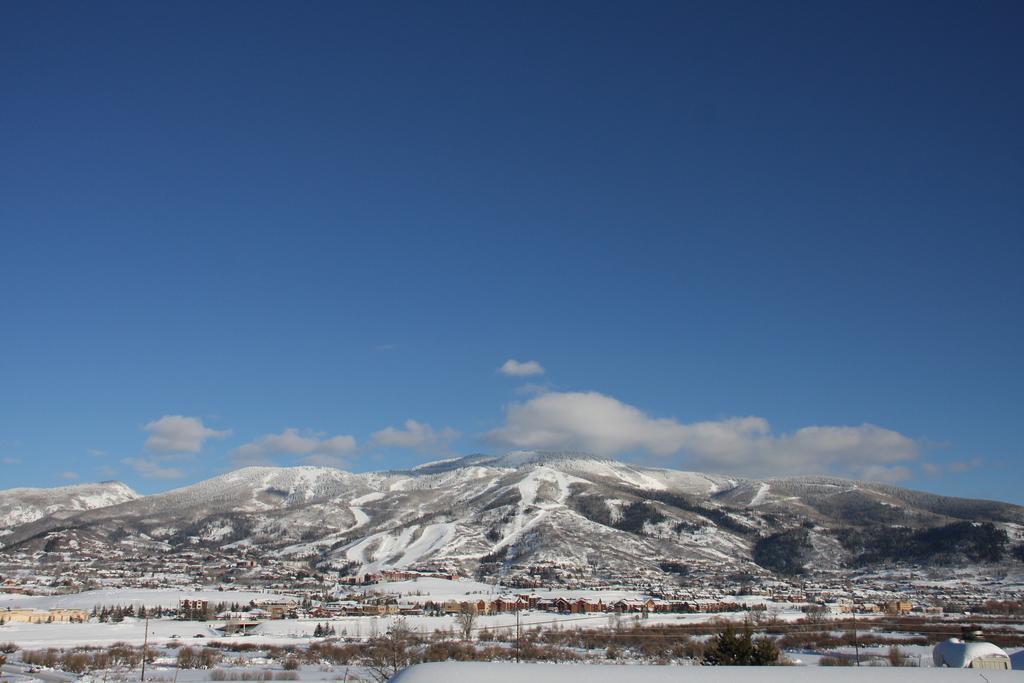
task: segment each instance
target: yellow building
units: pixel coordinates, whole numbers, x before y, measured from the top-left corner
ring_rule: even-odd
[[[53,623],[59,623],[84,622],[88,620],[90,615],[87,611],[79,609],[50,609],[47,614],[53,617]]]
[[[56,609],[46,610],[24,609],[2,609],[0,613],[0,619],[7,623],[61,623],[84,622],[89,619],[89,614],[86,610],[74,609]]]
[[[886,614],[896,615],[909,614],[912,610],[912,602],[905,600],[893,600],[886,602],[884,606]]]

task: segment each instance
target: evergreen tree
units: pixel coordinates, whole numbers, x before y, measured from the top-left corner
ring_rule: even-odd
[[[753,664],[762,666],[766,665],[770,665],[778,663],[781,653],[774,639],[767,637],[762,637],[754,641],[754,659]]]
[[[741,633],[737,633],[733,626],[729,625],[720,633],[711,639],[705,649],[703,663],[707,665],[723,665],[727,666],[748,665],[769,665],[777,663],[780,656],[780,652],[773,639],[766,637],[754,640],[749,626],[745,626]]]

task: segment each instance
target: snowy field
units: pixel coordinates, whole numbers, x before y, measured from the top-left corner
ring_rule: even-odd
[[[408,628],[424,636],[439,630],[457,631],[455,616],[412,615],[403,617],[348,617],[332,619],[298,619],[265,621],[251,635],[224,637],[215,628],[220,621],[201,622],[155,619],[149,621],[149,643],[159,648],[174,640],[195,647],[215,640],[271,646],[305,646],[311,642],[317,625],[329,624],[340,638],[366,639],[387,633],[400,619]],[[181,599],[203,599],[215,603],[244,603],[292,596],[271,592],[200,590],[107,589],[68,595],[40,596],[0,594],[0,608],[74,608],[90,610],[95,606],[134,605],[176,607]],[[12,623],[0,626],[0,642],[14,642],[24,649],[71,648],[78,646],[108,646],[120,641],[139,646],[146,636],[144,620],[127,618],[121,623],[49,624]],[[521,612],[518,619],[523,628],[607,628],[612,626],[705,624],[720,619],[741,620],[747,613],[650,614],[646,620],[635,614],[559,614],[535,610]],[[363,592],[391,595],[404,602],[463,600],[479,597],[490,600],[499,595],[526,592],[478,582],[423,578],[416,580],[377,584],[356,589]],[[551,590],[535,592],[542,597],[600,598],[607,603],[623,598],[631,599],[647,597],[634,591]],[[516,629],[516,614],[479,615],[475,628],[509,633]],[[815,667],[824,655],[853,655],[851,647],[825,653],[788,651],[785,655],[796,663]],[[782,621],[793,622],[806,617],[796,605],[766,603],[771,616]],[[900,649],[912,662],[924,668],[932,666],[931,646],[908,645]],[[885,660],[889,651],[885,648],[862,648],[860,653],[865,662],[873,657]],[[302,679],[336,679],[338,672],[303,671]],[[734,602],[765,603],[759,596],[728,598]],[[1024,667],[1024,651],[1012,651],[1014,666]],[[906,633],[886,633],[889,638],[912,637]]]
[[[245,604],[282,598],[297,598],[284,593],[268,591],[157,589],[123,589],[111,588],[71,594],[30,596],[0,592],[0,609],[34,608],[39,609],[72,608],[91,610],[94,606],[136,606],[176,608],[181,599],[202,599],[214,604],[223,602]],[[562,598],[573,600],[580,598],[600,599],[609,604],[621,599],[646,599],[648,594],[630,590],[599,590],[577,589],[536,590],[512,588],[469,580],[454,581],[437,578],[420,578],[414,580],[373,584],[365,586],[341,586],[336,592],[340,598],[348,593],[356,593],[393,596],[404,602],[422,603],[427,601],[440,602],[451,600],[493,599],[503,595],[532,594],[549,599]],[[795,607],[789,603],[774,605],[761,596],[729,596],[727,601],[743,604],[766,604],[770,609],[791,610]]]
[[[922,670],[910,668],[865,668],[832,667],[795,669],[788,667],[687,667],[685,673],[673,666],[615,665],[573,665],[540,663],[524,664],[461,662],[440,662],[423,664],[404,670],[391,680],[395,683],[467,683],[481,681],[492,683],[560,683],[585,679],[591,683],[619,683],[626,681],[641,683],[673,683],[680,680],[713,683],[729,683],[733,681],[756,681],[760,683],[808,683],[820,681],[844,683],[919,681],[945,683],[968,682],[1021,681],[1020,674],[1015,672],[986,671],[983,675],[971,669]]]
[[[277,645],[300,644],[311,639],[318,624],[330,623],[338,636],[362,639],[384,634],[400,619],[413,631],[425,635],[438,630],[456,629],[455,616],[438,617],[415,615],[403,617],[349,617],[333,619],[272,620],[262,623],[251,636],[222,637],[213,627],[224,622],[198,622],[160,619],[149,621],[149,642],[158,644],[173,640],[196,644],[212,639]],[[107,645],[121,641],[141,646],[145,635],[144,620],[126,618],[121,623],[45,624],[16,623],[0,626],[0,642],[12,641],[28,649],[51,647],[65,648],[80,645]],[[608,627],[617,617],[611,614],[558,614],[539,611],[520,612],[520,624],[525,627],[598,628]],[[719,618],[737,618],[736,614],[652,614],[649,618],[641,621],[642,625],[704,623]],[[478,616],[477,629],[514,629],[517,621],[514,614]],[[780,614],[780,618],[794,621],[804,616],[798,611]],[[620,625],[628,626],[637,617],[625,615],[617,618]]]
[[[7,666],[0,677],[1,683],[70,683],[74,681],[81,683],[120,683],[140,680],[141,672],[138,668],[126,668],[109,671],[95,671],[80,676],[56,670],[44,670],[28,673],[22,665]],[[348,681],[352,683],[363,682],[370,683],[374,680],[364,667],[339,665],[335,666],[318,666],[304,665],[294,672],[298,681]],[[154,683],[194,683],[211,681],[211,670],[201,669],[178,669],[171,658],[160,658],[146,668],[146,681]],[[280,666],[254,657],[244,665],[228,663],[216,668],[227,673],[229,679],[233,675],[240,679],[242,675],[265,671],[273,675],[279,675],[283,672]]]
[[[502,595],[535,594],[543,598],[561,598],[572,599],[583,598],[602,599],[607,603],[622,599],[636,599],[649,597],[644,593],[627,590],[549,590],[514,588],[468,580],[453,581],[440,578],[425,577],[412,580],[393,582],[385,582],[364,586],[352,587],[352,592],[395,595],[413,602],[421,602],[427,599],[438,601],[482,598],[490,600]]]
[[[637,590],[581,589],[538,589],[514,588],[468,580],[453,581],[446,579],[430,577],[423,577],[405,581],[385,582],[364,586],[357,586],[345,589],[355,593],[394,595],[404,602],[422,602],[428,599],[435,601],[478,599],[492,600],[501,595],[533,594],[543,599],[563,598],[573,600],[580,598],[602,600],[607,604],[623,599],[632,600],[649,598],[649,594]],[[729,596],[723,600],[743,604],[765,604],[772,607],[771,602],[762,596]],[[790,609],[794,606],[789,603],[775,605],[780,608]]]
[[[95,606],[129,605],[151,607],[177,608],[180,600],[187,599],[195,599],[206,600],[212,603],[227,602],[248,603],[253,600],[269,600],[279,597],[292,597],[270,592],[166,589],[118,589],[114,588],[59,595],[40,595],[30,596],[18,594],[0,593],[0,609],[8,608],[55,609],[61,608],[90,610]]]

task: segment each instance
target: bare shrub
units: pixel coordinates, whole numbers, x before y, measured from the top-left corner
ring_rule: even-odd
[[[141,663],[142,659],[141,651],[127,643],[123,642],[117,642],[110,646],[107,651],[112,666],[125,666],[133,668]]]
[[[84,673],[91,668],[92,658],[88,653],[71,651],[63,654],[60,663],[60,668],[65,671],[78,674]]]
[[[404,619],[400,619],[392,627],[387,634],[373,639],[368,643],[364,653],[364,662],[370,676],[379,683],[383,683],[389,680],[400,670],[413,663],[413,653],[412,649],[416,642],[415,634],[408,627]]]
[[[912,667],[917,665],[915,661],[911,660],[896,644],[890,647],[887,657],[891,666],[894,667]]]
[[[463,606],[459,613],[456,616],[456,623],[463,640],[467,641],[471,640],[472,636],[478,617],[476,606],[467,604]]]
[[[192,647],[187,646],[180,649],[177,654],[177,665],[179,669],[192,669],[197,668],[198,658],[196,652]]]
[[[217,640],[211,640],[206,644],[210,647],[225,651],[244,652],[254,651],[264,649],[256,643],[246,642],[225,641]]]
[[[210,680],[219,681],[266,681],[275,680],[274,672],[262,669],[258,670],[230,671],[218,668],[211,671],[209,675]],[[295,680],[293,679],[284,679],[287,680]]]
[[[208,669],[214,668],[219,663],[221,656],[220,652],[212,648],[204,647],[198,656],[198,661],[197,668]]]
[[[59,662],[60,658],[60,651],[54,648],[49,648],[45,650],[24,651],[22,654],[22,661],[26,664],[33,666],[39,666],[51,668],[55,668]]]
[[[475,648],[470,644],[462,643],[451,641],[432,643],[423,651],[422,657],[424,661],[432,662],[437,661],[473,661],[477,659],[477,653]]]
[[[361,649],[359,645],[352,644],[342,645],[326,641],[317,643],[311,643],[306,653],[307,661],[314,663],[325,662],[336,665],[349,665],[359,656]]]

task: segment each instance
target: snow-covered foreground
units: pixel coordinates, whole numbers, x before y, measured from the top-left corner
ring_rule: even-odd
[[[37,670],[30,673],[25,665],[9,665],[4,667],[0,680],[4,683],[69,683],[76,680],[83,683],[138,681],[142,672],[137,668],[92,671],[81,676],[56,670]],[[198,683],[212,680],[213,671],[205,669],[180,669],[175,666],[171,657],[162,657],[146,668],[146,681],[157,683]],[[366,682],[374,680],[362,666],[324,666],[304,665],[294,672],[295,680],[310,681],[335,681]],[[231,663],[216,667],[220,671],[226,673],[225,680],[230,680],[233,675],[239,678],[245,674],[264,672],[279,678],[283,672],[279,665],[264,659],[252,658],[244,666]]]
[[[24,649],[32,649],[52,647],[65,648],[90,645],[105,646],[121,641],[140,646],[145,638],[145,624],[143,620],[126,618],[122,623],[87,623],[35,624],[17,623],[0,626],[0,641],[16,643]],[[208,623],[164,620],[151,620],[149,624],[149,638],[151,643],[159,643],[177,638],[172,636],[180,636],[183,643],[193,640],[200,642],[217,636]],[[193,638],[199,634],[203,638]]]
[[[174,640],[200,643],[210,639],[280,645],[299,644],[311,638],[318,624],[329,623],[339,636],[363,639],[384,634],[401,619],[412,630],[421,634],[428,634],[438,630],[456,629],[455,616],[416,616],[350,617],[331,619],[274,620],[265,622],[250,636],[222,637],[213,627],[224,622],[199,622],[160,619],[149,621],[149,642],[158,643]],[[25,648],[57,647],[62,648],[84,645],[107,645],[121,641],[141,646],[146,634],[143,620],[127,618],[119,623],[49,624],[12,623],[0,627],[0,642],[13,641]],[[520,614],[521,627],[602,628],[610,625],[617,617],[607,614],[557,614],[540,611],[527,611]],[[642,621],[642,625],[704,623],[717,618],[736,618],[736,615],[696,614],[654,614]],[[514,614],[478,616],[477,629],[514,629],[517,621]],[[779,615],[782,619],[795,620],[803,616],[799,611]],[[617,623],[627,625],[633,622],[634,616],[621,616]]]
[[[424,663],[404,670],[391,680],[395,683],[464,683],[483,681],[490,683],[561,683],[584,679],[591,683],[620,683],[625,680],[638,683],[676,683],[681,680],[712,683],[728,683],[734,681],[756,681],[760,683],[810,683],[820,681],[843,683],[892,682],[913,681],[947,683],[967,682],[1020,681],[1020,674],[1015,672],[985,671],[983,676],[976,670],[893,668],[820,667],[810,668],[776,667],[687,667],[685,673],[673,666],[530,664],[460,662]]]
[[[425,636],[440,630],[458,631],[455,616],[414,616],[346,617],[331,619],[300,619],[264,621],[251,635],[224,637],[216,628],[224,623],[154,619],[149,622],[149,644],[159,647],[172,641],[201,646],[213,640],[266,645],[303,647],[311,642],[317,625],[329,624],[339,637],[363,640],[388,633],[400,620],[411,630]],[[136,605],[174,607],[184,598],[203,599],[216,603],[245,603],[282,597],[281,593],[207,590],[188,591],[131,589],[127,590],[108,589],[69,595],[46,596],[0,595],[0,607],[91,609],[94,605]],[[10,623],[0,626],[0,642],[14,642],[24,649],[69,648],[80,646],[108,646],[119,641],[140,646],[146,636],[144,620],[127,618],[121,623],[47,624]],[[559,614],[537,610],[520,612],[519,623],[524,629],[545,628],[577,629],[664,625],[706,624],[719,619],[741,620],[747,613],[650,614],[646,620],[631,614]],[[401,602],[461,600],[483,597],[488,599],[511,591],[503,587],[478,582],[423,578],[411,581],[376,584],[360,590],[394,596]],[[536,591],[543,597],[599,597],[607,603],[621,598],[645,597],[640,593],[628,591]],[[489,629],[508,636],[516,627],[516,614],[479,615],[475,629]],[[781,621],[794,622],[807,616],[791,603],[767,604],[770,615]],[[900,648],[909,659],[923,668],[932,666],[931,647],[909,645]],[[823,653],[787,652],[787,656],[797,663],[815,667]],[[885,659],[889,649],[861,648],[861,657]],[[1015,666],[1024,668],[1024,651],[1011,653]],[[763,597],[730,598],[736,602],[763,603]],[[826,654],[853,655],[852,648],[841,648]],[[911,637],[905,633],[888,633],[889,638]]]

